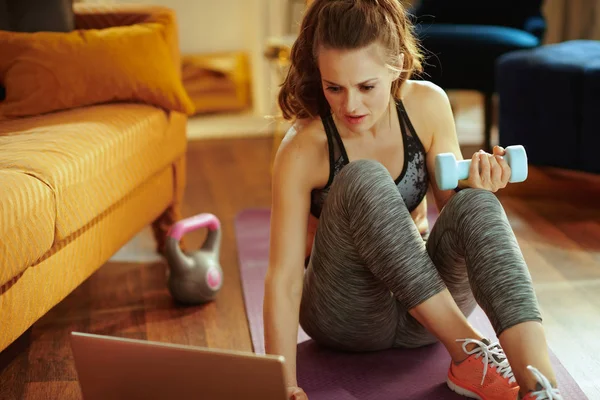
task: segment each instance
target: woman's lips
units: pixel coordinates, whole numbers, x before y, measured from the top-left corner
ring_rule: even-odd
[[[358,124],[362,122],[365,119],[366,115],[356,116],[350,115],[346,115],[345,117],[347,121],[351,124]]]

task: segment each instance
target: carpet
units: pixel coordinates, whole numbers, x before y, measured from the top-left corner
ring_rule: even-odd
[[[310,338],[300,326],[298,336],[297,359],[297,371],[298,383],[306,392],[310,400],[360,400],[415,399],[458,400],[466,398],[453,393],[445,384],[450,357],[441,343],[417,349],[396,349],[367,353],[345,353],[321,347]],[[257,354],[264,354],[262,306],[264,290],[263,285],[268,263],[269,245],[270,213],[269,209],[247,209],[238,214],[235,221],[235,230],[243,292],[254,350]],[[562,395],[566,399],[587,399],[585,395],[554,354],[550,352],[551,360],[555,369]],[[497,340],[489,321],[481,309],[477,308],[469,319],[476,328],[493,341]]]

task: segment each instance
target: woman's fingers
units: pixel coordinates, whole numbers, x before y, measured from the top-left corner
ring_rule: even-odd
[[[469,171],[469,176],[467,183],[469,187],[483,189],[495,192],[499,189],[504,188],[507,184],[510,178],[510,168],[503,156],[506,150],[499,146],[495,146],[492,155],[481,150],[473,154]]]
[[[491,190],[494,192],[501,188],[505,186],[505,184],[503,181],[503,169],[499,161],[503,158],[497,155],[489,157],[490,164],[491,168]]]
[[[495,155],[504,156],[505,154],[506,153],[504,148],[500,146],[494,146],[493,151],[493,155]]]
[[[504,187],[507,185],[510,179],[511,175],[511,169],[508,163],[505,158],[501,158],[503,159],[499,162],[503,170],[502,179]]]
[[[489,155],[484,152],[481,152],[480,157],[480,176],[482,187],[486,189],[490,190],[492,182],[491,179],[491,166],[490,162]]]
[[[477,152],[472,155],[471,164],[469,168],[469,173],[468,182],[470,187],[476,188],[481,186],[480,167],[480,158],[481,152]]]

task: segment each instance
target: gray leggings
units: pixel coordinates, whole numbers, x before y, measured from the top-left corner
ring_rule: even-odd
[[[443,209],[427,240],[420,235],[391,176],[383,166],[375,161],[359,160],[347,164],[334,180],[322,211],[309,263],[306,270],[300,310],[300,323],[305,332],[319,343],[343,350],[368,351],[397,347],[416,347],[437,342],[436,338],[407,312],[447,287],[461,310],[467,317],[478,303],[487,315],[498,336],[509,327],[527,321],[542,321],[528,269],[501,204],[492,192],[468,188],[454,195]]]

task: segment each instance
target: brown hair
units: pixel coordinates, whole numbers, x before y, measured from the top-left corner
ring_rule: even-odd
[[[317,53],[320,46],[336,49],[357,49],[379,41],[387,52],[388,67],[400,72],[399,78],[392,84],[392,94],[397,95],[401,86],[413,73],[422,71],[422,56],[413,33],[413,28],[406,11],[400,0],[315,0],[308,8],[302,21],[299,35],[292,47],[290,56],[291,64],[280,91],[278,100],[284,119],[315,117],[327,103],[321,85],[321,79],[317,63]],[[400,54],[404,54],[404,65],[399,65]]]

